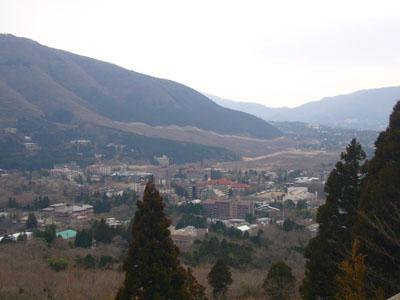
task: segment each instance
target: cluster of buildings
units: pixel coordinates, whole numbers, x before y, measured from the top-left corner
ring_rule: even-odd
[[[232,196],[243,195],[250,188],[250,184],[238,183],[233,181],[229,179],[223,178],[219,179],[211,179],[207,181],[204,185],[214,190],[216,190],[220,191],[226,196]]]
[[[247,201],[237,198],[235,199],[207,200],[200,202],[203,207],[205,216],[214,219],[234,219],[236,218],[241,219],[245,219],[247,215],[254,215],[254,202],[250,200]]]
[[[156,156],[154,157],[154,161],[158,163],[161,167],[168,167],[170,165],[170,161],[168,157],[165,155],[163,155],[159,157]]]
[[[0,243],[1,243],[3,239],[7,237],[13,241],[17,241],[22,238],[28,240],[30,240],[32,238],[33,234],[33,232],[29,231],[25,231],[23,232],[18,232],[13,234],[0,236]]]
[[[49,170],[50,176],[55,178],[60,177],[65,177],[71,180],[80,176],[83,176],[83,172],[79,165],[75,162],[70,162],[72,163],[62,164],[55,164],[53,168]]]
[[[288,199],[297,204],[300,200],[310,201],[315,200],[318,194],[309,192],[308,186],[313,188],[318,178],[314,177],[304,177],[307,173],[297,172],[289,177],[289,171],[284,174],[267,171],[251,170],[225,170],[210,168],[209,166],[197,165],[183,167],[171,165],[168,158],[164,155],[159,157],[153,157],[159,166],[131,166],[120,163],[97,163],[84,168],[73,162],[65,164],[56,164],[49,172],[51,177],[55,179],[61,178],[70,180],[63,193],[64,197],[83,200],[95,194],[100,200],[100,196],[105,195],[109,198],[120,196],[128,189],[135,191],[140,198],[147,182],[154,182],[162,195],[169,203],[178,205],[190,203],[203,206],[202,215],[207,218],[207,222],[222,221],[228,227],[234,227],[243,232],[252,233],[256,228],[270,224],[278,218],[284,220],[284,213],[279,204],[284,204]],[[41,210],[42,219],[46,222],[55,222],[77,224],[81,226],[83,222],[75,221],[91,219],[94,212],[93,206],[86,204],[81,205],[61,203],[55,203]],[[189,226],[181,229],[171,228],[171,235],[177,245],[184,248],[190,246],[196,239],[200,239],[207,233],[207,229],[196,228]],[[122,220],[126,218],[126,214],[114,211],[106,219],[106,224],[111,227],[116,228],[124,224]],[[70,142],[78,146],[83,146],[91,141],[78,140]],[[317,228],[311,226],[306,228],[311,232],[316,232]],[[111,200],[104,197],[104,201]],[[59,233],[63,236],[70,235]]]
[[[193,244],[195,240],[199,240],[203,238],[208,233],[208,229],[206,228],[196,228],[192,226],[188,226],[184,228],[179,229],[175,229],[175,227],[174,226],[170,226],[171,237],[175,244],[181,249],[188,249]]]
[[[85,219],[92,214],[93,214],[93,206],[91,205],[86,204],[78,205],[68,205],[64,203],[56,203],[58,204],[53,204],[46,208],[42,209],[42,212],[48,215],[49,216],[60,218],[68,218]]]
[[[307,187],[288,187],[287,192],[283,197],[282,201],[290,200],[294,202],[297,206],[298,201],[302,200],[305,201],[309,201],[316,200],[317,198],[317,193],[311,193],[309,192]]]

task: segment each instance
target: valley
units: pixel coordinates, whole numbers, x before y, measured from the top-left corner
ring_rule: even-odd
[[[151,276],[140,284],[153,284],[151,275],[158,274],[157,285],[173,294],[179,290],[170,287],[182,279],[183,292],[199,293],[194,299],[217,299],[209,274],[220,263],[230,272],[231,284],[222,294],[228,299],[264,299],[276,290],[292,299],[306,298],[306,294],[317,290],[309,276],[319,264],[328,264],[331,285],[338,275],[338,265],[348,261],[351,244],[357,244],[350,235],[355,222],[362,224],[370,206],[368,188],[380,189],[383,185],[374,183],[375,176],[389,174],[383,181],[392,184],[391,195],[397,195],[398,190],[391,180],[398,178],[398,169],[394,168],[385,173],[378,170],[391,164],[379,163],[390,157],[397,165],[399,103],[389,115],[400,95],[399,87],[364,90],[307,103],[295,108],[270,108],[259,104],[237,102],[202,93],[180,83],[143,74],[113,64],[42,45],[32,40],[0,33],[0,264],[0,299],[113,299],[134,285],[130,279]],[[270,289],[267,282],[274,267],[285,268],[288,282],[284,287]],[[346,249],[328,259],[317,257],[338,249]],[[170,276],[175,280],[163,285],[158,283]],[[361,198],[367,207],[355,208]],[[333,246],[325,244],[327,240],[337,243]],[[362,186],[368,180],[375,184]],[[379,190],[376,197],[386,194]],[[321,238],[322,232],[331,238]],[[320,260],[315,264],[313,254]],[[391,214],[387,220],[397,219]]]

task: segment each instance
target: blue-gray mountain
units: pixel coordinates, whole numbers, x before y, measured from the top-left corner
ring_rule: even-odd
[[[43,46],[31,40],[10,35],[0,35],[0,89],[1,121],[10,120],[23,114],[42,116],[51,118],[61,110],[71,112],[73,120],[81,122],[98,122],[107,127],[107,122],[121,122],[125,123],[140,122],[155,126],[175,125],[180,126],[193,126],[205,130],[225,134],[242,135],[265,139],[273,138],[281,135],[280,131],[265,121],[252,115],[221,107],[200,93],[186,86],[173,81],[156,78],[125,69],[112,64]]]
[[[206,95],[219,104],[226,107],[253,114],[267,121],[297,121],[311,123],[317,123],[336,127],[360,129],[379,130],[386,128],[387,124],[387,118],[396,102],[400,99],[400,87],[384,87],[386,88],[369,89],[357,91],[349,94],[332,97],[328,97],[293,108],[281,107],[283,108],[271,108],[260,104],[244,102],[238,102],[224,99],[210,95]]]

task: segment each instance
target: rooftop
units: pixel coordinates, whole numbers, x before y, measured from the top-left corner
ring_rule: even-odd
[[[77,231],[70,229],[67,230],[59,232],[56,233],[56,236],[65,239],[75,238],[76,237]]]

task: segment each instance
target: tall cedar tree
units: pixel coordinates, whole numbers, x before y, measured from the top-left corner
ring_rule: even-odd
[[[164,203],[153,183],[147,183],[144,193],[143,200],[137,202],[138,209],[135,214],[132,226],[132,233],[133,237],[124,266],[126,273],[124,282],[117,295],[116,299],[120,300],[141,299],[155,300],[162,299],[180,300],[181,299],[205,299],[204,292],[195,279],[191,274],[181,267],[178,258],[178,249],[174,244],[170,236],[170,232],[168,228],[171,222],[166,216],[164,212]]]
[[[366,280],[367,296],[371,298],[380,288],[386,297],[400,292],[400,100],[395,106],[387,129],[380,134],[375,144],[376,148],[374,156],[368,164],[368,174],[361,193],[359,218],[354,230],[354,238],[361,240],[361,251],[366,257],[365,261],[367,269]]]
[[[28,229],[32,229],[37,228],[38,224],[36,217],[34,213],[29,213],[28,218],[26,224],[26,228]]]
[[[263,288],[266,294],[270,300],[279,300],[284,299],[288,300],[290,299],[294,299],[295,295],[296,278],[294,276],[290,267],[283,262],[279,262],[272,265],[265,279],[263,284]]]
[[[212,286],[214,299],[225,299],[227,290],[228,290],[228,286],[233,282],[231,273],[228,266],[222,261],[224,260],[219,259],[214,265],[208,275],[208,281],[211,286]]]
[[[357,209],[360,192],[361,180],[365,177],[364,166],[364,162],[366,155],[361,146],[354,138],[341,155],[341,159],[331,172],[325,186],[325,191],[327,195],[326,203],[318,209],[317,218],[319,229],[317,236],[310,241],[305,252],[305,256],[307,260],[306,267],[305,278],[300,289],[303,299],[311,300],[318,299],[335,299],[336,292],[336,288],[334,283],[339,271],[339,264],[351,253],[351,234],[357,214]]]

